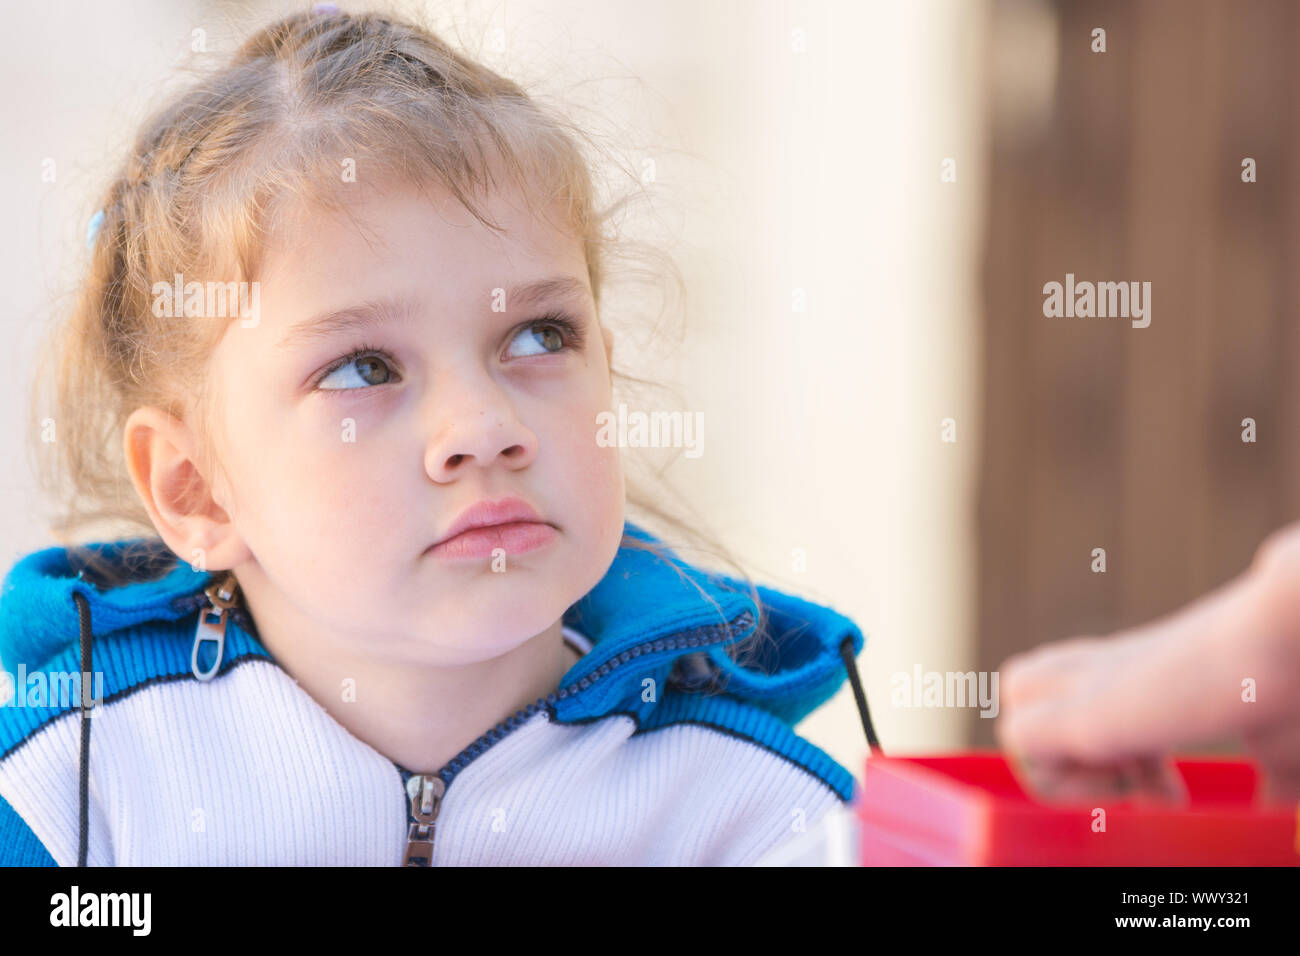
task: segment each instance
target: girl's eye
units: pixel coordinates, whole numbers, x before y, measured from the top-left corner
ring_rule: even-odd
[[[580,350],[583,339],[581,330],[574,321],[560,314],[551,314],[528,324],[512,339],[512,343],[523,343],[523,356],[552,354],[568,350]]]
[[[338,391],[357,390],[401,380],[392,369],[392,363],[384,350],[365,346],[340,359],[316,380],[315,389],[322,391]],[[522,343],[522,351],[514,353],[516,357],[553,354],[565,351],[581,351],[585,334],[576,322],[559,313],[553,313],[526,324],[512,339],[512,343]]]
[[[395,378],[388,362],[376,350],[362,349],[346,357],[324,374],[316,383],[316,387],[323,391],[335,391],[352,390],[369,386],[386,384]],[[332,380],[336,384],[328,384]]]

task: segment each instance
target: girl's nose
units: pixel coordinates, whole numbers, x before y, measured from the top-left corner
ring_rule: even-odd
[[[513,404],[496,383],[464,395],[466,400],[435,411],[435,423],[426,453],[426,472],[437,482],[451,481],[473,469],[500,466],[508,470],[517,470],[531,464],[537,453],[537,437],[519,418]]]

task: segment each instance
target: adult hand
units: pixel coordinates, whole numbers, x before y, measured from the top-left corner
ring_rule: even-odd
[[[1181,747],[1239,736],[1264,769],[1266,797],[1282,800],[1300,799],[1300,521],[1275,533],[1260,547],[1249,569],[1232,581],[1165,618],[1106,637],[1075,637],[1011,656],[1000,666],[1000,714],[995,731],[1001,747],[1030,760],[1053,759],[1099,764],[1159,755]]]

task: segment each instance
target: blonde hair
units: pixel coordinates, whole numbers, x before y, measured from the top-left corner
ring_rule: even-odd
[[[205,365],[226,327],[223,322],[180,322],[153,314],[153,284],[177,273],[254,280],[273,216],[287,202],[339,209],[340,162],[347,157],[373,181],[392,177],[421,189],[430,185],[451,192],[477,220],[495,231],[501,230],[474,200],[507,179],[520,186],[532,212],[559,207],[586,250],[590,282],[598,309],[609,263],[629,253],[647,253],[681,285],[670,257],[618,236],[608,227],[640,187],[640,177],[628,172],[634,192],[598,209],[596,181],[584,149],[596,146],[578,127],[541,107],[516,84],[462,54],[422,25],[379,12],[290,14],[249,37],[220,69],[191,86],[145,121],[127,158],[102,197],[103,216],[72,311],[48,343],[33,395],[35,407],[42,407],[42,382],[51,381],[57,442],[36,442],[38,483],[59,505],[50,532],[109,586],[117,584],[77,540],[101,523],[151,536],[156,531],[130,480],[122,449],[125,420],[135,408],[154,405],[195,426],[207,475],[220,475]],[[763,607],[752,581],[728,551],[659,508],[628,479],[628,502],[674,532],[677,539],[730,565],[761,612],[755,636],[728,650],[753,652],[765,634]],[[612,368],[614,379],[642,387],[653,384]],[[625,535],[625,546],[663,551]]]

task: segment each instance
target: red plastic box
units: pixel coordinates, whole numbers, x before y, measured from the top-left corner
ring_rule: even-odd
[[[1300,807],[1263,800],[1261,771],[1254,761],[1181,757],[1172,759],[1187,788],[1189,800],[1183,805],[1126,799],[1097,800],[1077,805],[1047,805],[1027,795],[1001,752],[979,751],[955,755],[890,757],[877,755],[868,758],[857,808],[860,864],[871,866],[961,866],[1300,865]],[[1098,806],[1105,811],[1103,831],[1095,830]]]

